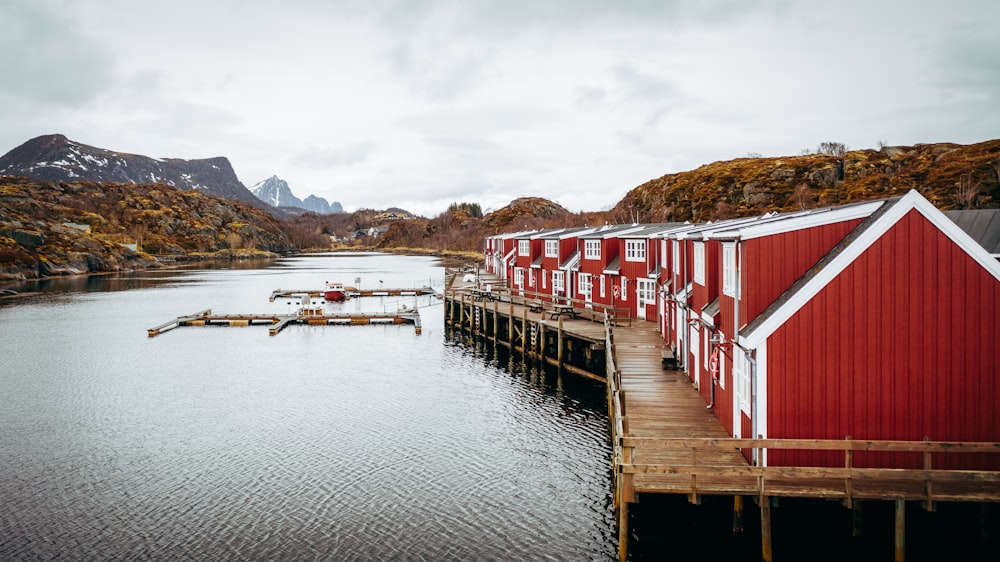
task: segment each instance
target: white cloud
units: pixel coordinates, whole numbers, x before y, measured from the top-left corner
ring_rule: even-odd
[[[608,208],[633,187],[653,177],[755,152],[767,155],[793,154],[832,139],[856,148],[923,142],[977,142],[994,138],[999,128],[1000,5],[988,0],[960,0],[943,9],[938,2],[893,0],[873,3],[850,0],[834,3],[655,0],[614,3],[592,0],[448,2],[428,0],[271,2],[264,0],[197,2],[12,0],[0,6],[6,34],[0,36],[0,74],[17,78],[0,84],[0,152],[39,134],[59,132],[87,144],[154,156],[197,158],[226,155],[245,184],[279,174],[301,198],[311,193],[343,203],[346,208],[397,206],[432,216],[454,201],[478,202],[485,208],[501,206],[518,196],[544,196],[574,211]]]

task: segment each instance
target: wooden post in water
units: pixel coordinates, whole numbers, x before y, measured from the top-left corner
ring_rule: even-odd
[[[895,504],[894,562],[905,562],[905,505],[906,503],[904,499],[896,499]]]
[[[493,334],[494,344],[498,343],[497,342],[498,332],[498,304],[495,299],[493,302]]]
[[[546,343],[546,326],[544,322],[540,321],[538,324],[539,328],[538,334],[538,338],[536,341],[537,346],[536,351],[537,358],[540,362],[545,360],[544,359]]]
[[[557,365],[560,370],[562,369],[563,365],[564,343],[563,340],[563,320],[562,315],[559,315],[558,321],[557,332]]]
[[[735,495],[733,499],[733,520],[732,533],[743,533],[743,497],[740,495]]]
[[[522,353],[526,355],[527,349],[526,345],[527,341],[527,317],[528,311],[527,306],[522,306],[521,331],[521,345]]]
[[[772,532],[771,523],[771,507],[770,498],[762,494],[760,497],[761,523],[761,545],[762,549],[761,553],[763,562],[773,562]]]
[[[461,300],[459,306],[459,327],[463,332],[465,329],[465,295],[464,291],[461,295]]]
[[[508,309],[508,342],[512,351],[513,351],[514,347],[514,324],[515,318],[513,312],[513,302],[510,301]]]

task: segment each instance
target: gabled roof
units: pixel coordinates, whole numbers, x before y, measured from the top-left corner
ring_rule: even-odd
[[[1000,258],[1000,209],[984,209],[982,210],[965,210],[945,211],[944,214],[973,239],[987,250],[994,257]]]
[[[911,190],[903,197],[881,201],[882,205],[846,237],[763,312],[742,330],[739,340],[741,346],[748,349],[757,348],[773,333],[859,257],[883,235],[912,210],[916,210],[1000,282],[1000,263],[995,259],[980,245],[915,190]]]
[[[559,269],[568,271],[577,269],[579,267],[580,259],[580,255],[579,250],[576,250],[566,261],[559,265]]]
[[[577,227],[575,228],[561,229],[553,231],[547,231],[539,238],[546,239],[556,239],[560,240],[577,237],[586,234],[590,233],[596,230],[596,227]]]
[[[543,256],[539,255],[530,265],[530,267],[535,268],[541,268],[541,264],[542,262]]]
[[[540,230],[533,233],[528,237],[531,239],[543,239],[564,232],[565,229],[559,228],[561,229],[556,229]]]
[[[638,229],[627,232],[620,235],[621,238],[638,239],[647,239],[655,237],[671,231],[680,227],[689,226],[689,223],[674,222],[676,223],[660,223],[639,225]]]
[[[886,203],[887,199],[883,199],[832,207],[806,210],[785,214],[777,214],[761,217],[754,221],[724,226],[709,233],[705,237],[717,240],[744,240],[821,226],[834,223],[868,217]]]
[[[615,238],[627,233],[641,229],[643,225],[632,224],[634,225],[606,225],[597,229],[593,232],[578,236],[582,239],[602,239]]]

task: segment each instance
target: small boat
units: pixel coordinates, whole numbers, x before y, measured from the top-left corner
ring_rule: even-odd
[[[345,301],[348,295],[343,284],[339,282],[326,282],[323,294],[325,301],[341,302]]]

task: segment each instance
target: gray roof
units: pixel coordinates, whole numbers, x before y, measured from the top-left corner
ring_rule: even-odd
[[[1000,254],[1000,209],[986,209],[982,210],[953,210],[943,212],[947,217],[991,254],[996,255]]]

